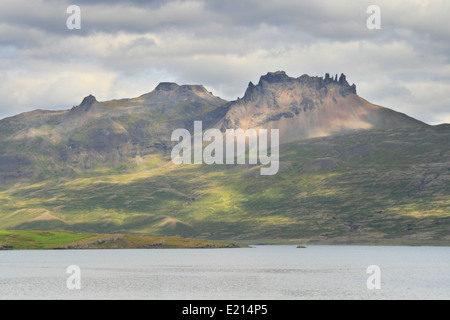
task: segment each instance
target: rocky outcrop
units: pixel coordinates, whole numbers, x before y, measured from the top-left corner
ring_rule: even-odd
[[[99,103],[93,95],[88,95],[90,96],[86,96],[82,101],[81,104],[72,108],[69,114],[69,116],[76,114],[78,114],[84,112],[88,112],[95,106],[99,104]]]
[[[76,243],[63,246],[55,248],[56,249],[86,249],[104,247],[112,247],[110,248],[117,247],[122,247],[118,244],[114,244],[120,241],[123,241],[123,237],[118,236],[116,237],[104,237],[97,239],[89,241],[81,241]]]
[[[355,84],[350,85],[344,74],[332,76],[328,73],[323,77],[304,75],[297,78],[290,77],[283,71],[277,71],[261,76],[257,86],[250,82],[243,98],[230,103],[229,109],[221,125],[222,131],[239,128],[244,129],[252,128],[279,129],[281,143],[290,142],[301,139],[332,135],[354,130],[369,129],[384,126],[408,126],[421,125],[421,123],[411,118],[405,118],[393,111],[371,104],[357,95]]]
[[[12,250],[13,248],[13,246],[5,244],[0,242],[0,250]]]

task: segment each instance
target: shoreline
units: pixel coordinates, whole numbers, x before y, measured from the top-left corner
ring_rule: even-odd
[[[175,236],[153,236],[142,234],[107,234],[77,233],[69,231],[54,230],[44,231],[8,230],[2,230],[0,233],[0,250],[68,250],[91,249],[184,249],[182,248],[197,249],[232,248],[246,247],[246,245],[242,245],[231,242],[186,238]]]
[[[11,250],[68,250],[91,249],[193,249],[248,248],[252,246],[266,246],[273,245],[302,247],[321,246],[350,246],[391,247],[450,247],[450,243],[445,242],[409,240],[390,240],[356,241],[338,241],[307,239],[264,239],[242,240],[216,240],[193,238],[186,238],[178,236],[153,236],[145,234],[136,234],[128,233],[114,234],[80,233],[70,231],[58,230],[0,230],[0,251]]]

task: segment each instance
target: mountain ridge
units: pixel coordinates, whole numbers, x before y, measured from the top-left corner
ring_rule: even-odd
[[[332,135],[343,131],[387,127],[403,127],[426,126],[424,123],[395,111],[372,104],[356,94],[356,85],[348,83],[345,75],[330,77],[328,73],[323,77],[311,77],[305,74],[297,78],[288,77],[284,71],[278,71],[268,73],[261,77],[257,85],[250,82],[243,98],[230,103],[230,109],[225,118],[222,125],[222,130],[239,127],[244,129],[265,127],[269,129],[276,128],[280,130],[281,143],[291,142],[300,139]]]
[[[398,112],[372,104],[356,94],[356,86],[348,83],[345,75],[319,77],[301,76],[293,79],[282,72],[273,72],[262,76],[257,85],[250,83],[243,97],[231,102],[215,96],[200,85],[181,85],[163,82],[150,92],[135,98],[99,101],[92,95],[86,96],[78,106],[68,110],[52,111],[36,110],[0,120],[0,229],[23,230],[60,229],[81,232],[108,233],[140,233],[156,235],[177,235],[215,239],[300,239],[303,243],[350,244],[419,244],[448,245],[450,241],[450,154],[450,125],[430,126]],[[174,165],[170,160],[170,152],[175,142],[170,140],[173,129],[184,128],[193,133],[193,122],[202,120],[204,128],[277,128],[281,131],[280,170],[274,177],[260,177],[258,165]]]
[[[99,101],[91,94],[85,97],[80,104],[69,110],[52,111],[36,110],[0,120],[0,180],[4,183],[25,177],[51,176],[52,170],[42,170],[44,166],[73,173],[105,164],[110,167],[127,166],[140,162],[142,157],[160,153],[168,156],[173,143],[170,139],[173,129],[182,128],[192,131],[194,121],[203,121],[203,128],[233,129],[263,128],[280,130],[280,144],[298,140],[374,128],[416,128],[428,125],[395,111],[371,104],[357,95],[355,84],[350,85],[344,74],[331,76],[327,73],[324,77],[303,75],[297,78],[289,77],[283,70],[262,75],[257,85],[250,82],[244,96],[234,101],[228,101],[215,96],[202,85],[181,85],[171,82],[161,82],[151,91],[134,98]],[[49,160],[47,165],[41,160],[47,148]],[[20,166],[13,162],[31,165]],[[11,168],[19,169],[12,172]]]

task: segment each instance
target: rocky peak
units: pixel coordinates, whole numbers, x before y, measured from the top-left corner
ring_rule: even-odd
[[[96,102],[97,102],[96,98],[91,93],[90,95],[85,97],[80,105],[81,106],[91,106]]]
[[[243,98],[244,101],[254,101],[263,95],[273,91],[277,92],[284,87],[289,90],[288,88],[294,86],[301,88],[304,87],[315,90],[322,96],[326,95],[330,88],[334,87],[339,94],[344,97],[350,94],[356,94],[356,85],[354,84],[350,86],[346,79],[346,76],[342,73],[338,78],[338,75],[332,76],[327,72],[324,77],[310,76],[305,74],[297,78],[290,77],[283,71],[278,71],[276,72],[269,72],[265,75],[261,76],[257,85],[255,85],[251,82],[249,82],[248,86]]]
[[[98,102],[95,97],[91,93],[90,95],[85,97],[82,101],[80,105],[76,107],[73,107],[71,111],[73,113],[82,111],[87,112],[92,108],[94,104],[98,103]]]
[[[349,84],[344,74],[334,75],[327,73],[323,76],[315,76],[303,75],[297,78],[289,77],[284,71],[268,72],[262,76],[257,85],[250,82],[243,98],[231,103],[228,111],[223,121],[222,129],[237,128],[254,128],[269,127],[280,128],[280,136],[283,141],[293,141],[292,139],[301,139],[314,136],[326,135],[343,130],[367,128],[371,127],[372,123],[368,122],[364,115],[373,113],[370,108],[365,109],[364,104],[356,94],[356,86]]]
[[[158,84],[158,86],[154,89],[157,91],[173,91],[179,89],[180,87],[178,84],[170,82],[162,82]]]
[[[278,71],[276,72],[269,72],[265,75],[261,76],[257,86],[250,82],[243,99],[254,98],[255,94],[264,92],[267,88],[277,88],[286,84],[298,84],[318,91],[322,89],[327,90],[329,86],[338,86],[338,91],[341,95],[345,96],[349,94],[356,94],[356,84],[350,85],[347,81],[346,77],[343,73],[338,77],[337,73],[334,77],[327,72],[324,77],[310,76],[305,74],[297,78],[290,77],[283,71]]]
[[[158,84],[158,85],[155,89],[156,92],[182,92],[189,93],[187,92],[198,93],[209,93],[203,85],[181,85],[181,86],[175,83],[169,82],[162,82]]]
[[[349,85],[346,79],[346,76],[342,73],[339,78],[338,83],[341,85],[349,86],[347,85]]]
[[[326,73],[324,77],[312,77],[306,74],[296,79],[300,83],[306,86],[317,90],[326,89],[330,86],[338,86],[338,90],[341,95],[345,96],[349,94],[356,94],[356,85],[354,84],[351,85],[347,82],[346,77],[342,72],[338,79],[337,73],[334,77],[327,73]]]
[[[293,79],[286,75],[287,74],[283,71],[278,71],[276,72],[269,72],[265,75],[260,77],[259,85],[260,84],[264,81],[264,82],[273,83],[278,83],[288,81],[292,79]]]

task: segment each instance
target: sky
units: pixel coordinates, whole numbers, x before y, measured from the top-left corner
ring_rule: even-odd
[[[440,0],[423,1],[309,0],[238,0],[141,1],[137,0],[1,0],[0,8],[0,118],[36,109],[60,110],[80,104],[84,96],[92,94],[100,101],[136,97],[153,90],[159,82],[169,81],[181,84],[202,84],[210,91],[224,99],[231,100],[242,97],[250,81],[257,83],[262,74],[282,70],[292,77],[345,73],[350,84],[355,83],[358,95],[373,103],[399,111],[430,124],[450,123],[450,1]],[[374,14],[366,11],[371,4],[380,8],[380,29],[369,29],[366,22]],[[74,17],[67,9],[71,4],[80,7],[80,29],[69,29],[67,25]]]

